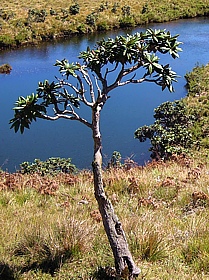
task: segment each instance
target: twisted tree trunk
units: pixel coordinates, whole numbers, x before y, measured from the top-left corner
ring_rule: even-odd
[[[127,265],[129,270],[131,277],[139,275],[141,271],[135,264],[133,260],[132,256],[129,250],[127,241],[121,224],[119,220],[114,211],[111,201],[106,197],[103,186],[102,171],[102,154],[101,150],[102,148],[102,144],[99,124],[100,118],[100,111],[102,107],[98,106],[93,109],[92,120],[92,127],[94,143],[94,160],[92,164],[94,179],[94,187],[95,197],[98,203],[99,209],[101,214],[104,227],[106,233],[114,256],[115,264],[116,271],[118,275],[122,275],[121,274]]]

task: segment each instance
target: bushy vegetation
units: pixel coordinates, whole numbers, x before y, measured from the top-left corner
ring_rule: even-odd
[[[195,121],[195,116],[188,112],[187,107],[182,100],[178,100],[170,103],[169,101],[163,103],[153,111],[155,111],[154,118],[156,119],[153,125],[148,126],[146,125],[137,129],[134,134],[136,139],[139,139],[140,142],[143,142],[150,138],[151,147],[150,149],[152,158],[157,160],[162,159],[166,160],[174,154],[188,153],[190,149],[194,143],[193,136],[191,132],[191,128]]]
[[[14,4],[14,0],[2,0],[0,11],[0,48],[15,47],[23,44],[34,43],[61,37],[70,36],[73,34],[87,33],[97,31],[103,31],[115,28],[124,27],[130,27],[141,24],[145,24],[151,22],[159,22],[175,20],[181,18],[186,18],[200,16],[205,16],[209,14],[209,6],[207,1],[201,0],[194,1],[192,0],[185,1],[181,0],[175,1],[168,1],[164,0],[160,1],[155,0],[149,1],[145,0],[135,1],[117,1],[113,0],[107,1],[83,1],[79,0],[63,1],[45,0],[41,1],[17,0]]]
[[[20,172],[23,174],[32,174],[37,173],[43,176],[45,175],[49,175],[49,174],[53,176],[60,172],[65,173],[74,173],[76,172],[76,168],[75,165],[73,165],[70,158],[67,159],[63,158],[57,158],[53,157],[46,160],[47,161],[42,161],[39,159],[35,159],[33,163],[27,162],[23,162],[20,166]]]

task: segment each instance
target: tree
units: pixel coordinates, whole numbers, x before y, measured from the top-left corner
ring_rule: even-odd
[[[153,125],[147,126],[143,126],[139,128],[135,131],[135,138],[139,139],[140,142],[144,142],[148,139],[150,139],[152,145],[150,149],[152,158],[157,160],[162,159],[167,159],[173,154],[181,154],[188,151],[188,149],[193,145],[193,139],[192,134],[190,129],[195,120],[195,116],[186,112],[188,111],[186,106],[182,100],[178,100],[170,103],[169,101],[163,103],[153,111],[155,111],[154,117],[156,120]]]
[[[103,188],[102,169],[102,143],[100,127],[100,114],[105,104],[110,97],[110,92],[116,88],[130,84],[136,84],[146,82],[150,82],[160,86],[163,90],[167,87],[169,91],[173,91],[172,82],[176,81],[177,74],[172,71],[169,65],[160,65],[159,58],[155,53],[169,54],[174,58],[178,58],[179,47],[180,43],[177,40],[178,35],[173,36],[165,30],[156,30],[148,29],[147,31],[126,36],[118,36],[114,39],[103,39],[96,44],[95,48],[91,49],[87,46],[87,50],[80,53],[79,57],[80,61],[75,63],[66,60],[56,61],[55,66],[58,66],[61,74],[61,78],[56,77],[56,81],[50,82],[46,80],[43,82],[39,82],[36,94],[33,93],[25,98],[20,96],[15,104],[14,111],[14,118],[10,120],[11,126],[17,132],[19,129],[22,134],[25,128],[30,128],[31,123],[38,118],[55,121],[61,118],[78,121],[92,130],[94,146],[93,159],[92,166],[94,178],[94,192],[102,218],[104,227],[114,256],[116,270],[119,276],[127,265],[131,278],[140,274],[140,270],[136,265],[129,250],[128,244],[121,223],[115,213],[111,202],[107,197]],[[89,121],[78,113],[78,109],[81,104],[87,106],[91,111],[91,120]],[[142,69],[143,74],[139,77],[138,69]],[[54,113],[50,115],[50,107],[53,107]]]

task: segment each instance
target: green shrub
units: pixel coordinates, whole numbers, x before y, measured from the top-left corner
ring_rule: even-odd
[[[123,16],[126,17],[131,15],[131,7],[127,5],[126,5],[121,8]]]
[[[69,10],[71,15],[75,15],[79,13],[80,9],[80,7],[78,3],[75,4],[70,6]]]
[[[148,4],[147,3],[143,6],[141,14],[142,13],[143,14],[147,12],[148,12]]]
[[[85,34],[87,29],[85,24],[80,24],[77,28],[77,30],[79,33],[80,34]]]
[[[197,65],[191,72],[187,73],[186,73],[185,77],[187,82],[186,86],[188,90],[188,95],[191,96],[200,95],[205,92],[209,90],[209,86],[207,72],[209,68],[209,66],[199,65]]]
[[[97,14],[93,12],[94,13],[92,13],[88,15],[87,14],[86,20],[86,24],[91,26],[95,26],[96,22],[96,21],[98,18]]]
[[[180,154],[188,151],[191,147],[193,143],[193,136],[191,132],[191,128],[195,120],[195,116],[188,113],[188,110],[185,104],[180,100],[172,102],[165,102],[155,109],[154,117],[156,120],[153,125],[140,127],[135,132],[135,136],[140,142],[144,142],[148,139],[152,140],[151,141],[151,147],[149,150],[152,152],[151,157],[155,159],[167,159],[173,154]]]
[[[53,9],[51,7],[50,12],[51,17],[52,16],[57,15],[57,12]]]
[[[108,164],[108,168],[112,167],[116,168],[114,167],[120,167],[122,166],[121,161],[122,158],[120,152],[116,151],[114,151],[111,158],[110,162]]]
[[[23,174],[29,174],[38,173],[42,175],[43,176],[48,174],[53,175],[54,175],[60,172],[67,173],[72,173],[76,171],[76,166],[71,163],[71,159],[69,157],[68,159],[62,158],[57,158],[53,157],[46,160],[47,161],[42,161],[38,159],[35,159],[33,163],[25,162],[23,162],[20,166],[21,170],[19,171]]]
[[[46,10],[44,9],[39,10],[37,9],[29,9],[28,12],[28,20],[29,24],[31,22],[37,22],[35,23],[43,22],[45,21],[47,14]]]

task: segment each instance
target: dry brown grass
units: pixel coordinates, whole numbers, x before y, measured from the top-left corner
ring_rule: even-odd
[[[5,226],[0,228],[0,258],[4,264],[4,268],[9,267],[17,279],[65,279],[104,279],[104,274],[113,270],[103,269],[108,266],[113,267],[113,258],[104,231],[93,192],[93,179],[91,171],[82,171],[79,175],[59,174],[54,177],[42,177],[36,174],[32,175],[10,174],[4,172],[0,174],[1,195],[0,202],[1,224]],[[207,249],[205,235],[209,228],[208,216],[209,206],[208,200],[209,190],[209,171],[207,163],[203,164],[199,161],[182,156],[175,156],[170,162],[153,162],[144,167],[114,168],[104,171],[105,189],[114,206],[116,212],[122,221],[134,258],[143,271],[139,279],[178,279],[207,279],[208,272],[206,258],[209,253]],[[200,243],[193,246],[200,246],[199,258],[192,257],[192,261],[189,261],[189,256],[194,254],[196,247],[191,247],[192,240],[197,241],[197,236]]]

